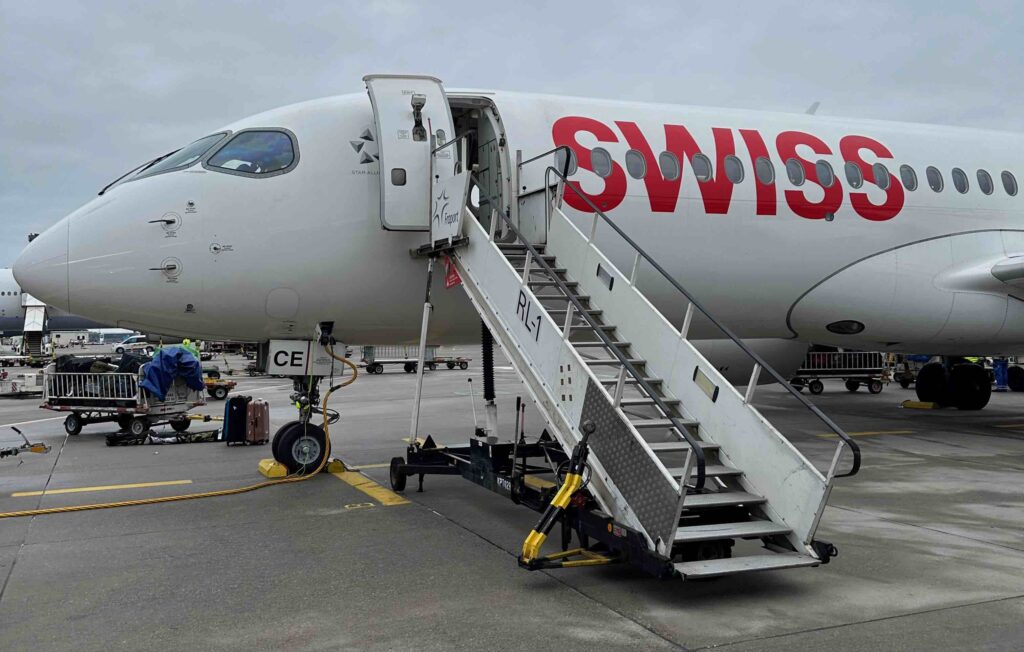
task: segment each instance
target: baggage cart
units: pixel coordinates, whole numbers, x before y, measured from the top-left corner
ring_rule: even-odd
[[[104,422],[115,422],[123,429],[140,436],[155,425],[169,423],[175,431],[181,432],[187,429],[190,423],[187,412],[194,407],[205,405],[202,390],[194,390],[188,387],[184,378],[176,377],[162,402],[141,387],[146,365],[136,373],[94,373],[56,372],[56,364],[50,364],[43,371],[43,409],[69,413],[63,424],[68,435],[78,435],[84,426]]]
[[[823,379],[842,379],[848,391],[855,392],[864,384],[873,395],[881,392],[885,384],[891,381],[891,372],[884,353],[855,351],[823,352],[808,352],[802,365],[790,380],[790,385],[801,391],[805,386],[813,395],[821,394],[824,389]]]

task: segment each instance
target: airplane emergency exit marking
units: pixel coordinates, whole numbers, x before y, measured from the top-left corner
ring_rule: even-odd
[[[520,289],[516,311],[518,316],[528,331],[534,334],[535,343],[539,341],[540,328],[542,321],[541,315],[531,316],[531,312],[532,304],[523,290]]]
[[[737,129],[748,153],[749,168],[756,188],[756,215],[776,215],[778,198],[775,178],[764,184],[756,176],[756,161],[762,157],[771,161],[779,174],[786,175],[785,163],[793,159],[800,165],[805,179],[800,188],[786,189],[783,194],[789,209],[798,216],[808,219],[830,219],[843,202],[844,190],[839,174],[846,162],[855,164],[866,184],[875,184],[886,198],[880,203],[874,203],[866,192],[850,188],[848,192],[849,205],[862,218],[871,221],[884,221],[894,218],[903,209],[905,197],[902,184],[894,177],[884,189],[876,181],[872,162],[888,163],[895,157],[884,144],[867,136],[851,134],[839,139],[837,151],[823,140],[807,132],[791,130],[778,133],[775,139],[776,159],[772,159],[762,133],[752,129]],[[713,162],[713,178],[697,183],[705,214],[728,214],[736,184],[727,178],[724,167],[726,157],[738,156],[733,128],[711,128],[714,151],[704,151],[689,130],[682,124],[665,124],[663,138],[649,139],[634,121],[614,121],[617,131],[604,122],[584,116],[564,116],[552,125],[552,139],[556,147],[569,146],[575,155],[578,167],[593,172],[592,151],[578,141],[580,133],[600,144],[620,142],[643,157],[646,169],[642,179],[652,212],[675,212],[687,166],[698,155],[703,154]],[[626,198],[628,179],[622,165],[613,158],[610,173],[603,178],[604,188],[598,193],[587,193],[576,180],[568,182],[604,212],[613,211]],[[681,169],[674,179],[664,178],[657,152],[670,152],[676,156]],[[815,161],[840,154],[833,168],[833,182],[828,185],[819,177]],[[590,213],[593,209],[574,192],[566,192],[564,201],[577,210]]]

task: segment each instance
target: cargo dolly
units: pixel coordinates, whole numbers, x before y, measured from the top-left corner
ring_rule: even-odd
[[[386,365],[402,365],[405,373],[416,373],[418,365],[418,348],[414,346],[394,345],[396,346],[362,346],[361,364],[369,374],[382,374]],[[458,369],[463,370],[468,369],[471,358],[459,356],[446,356],[438,355],[438,345],[427,345],[425,351],[425,369],[432,371],[436,370],[441,366],[445,366],[450,370]]]
[[[823,379],[842,379],[848,392],[856,392],[863,384],[871,394],[881,393],[884,385],[891,381],[891,371],[882,352],[862,352],[846,351],[844,352],[808,352],[802,365],[790,380],[790,384],[799,391],[805,387],[813,394],[818,395],[824,391]]]
[[[43,371],[43,401],[42,408],[60,412],[70,412],[63,423],[68,435],[78,435],[84,426],[96,423],[115,422],[123,429],[139,437],[155,425],[167,423],[178,433],[188,429],[190,422],[187,413],[191,408],[206,404],[201,391],[189,389],[183,378],[176,378],[162,402],[140,386],[145,374],[145,365],[136,373],[90,373],[56,372],[52,363]]]

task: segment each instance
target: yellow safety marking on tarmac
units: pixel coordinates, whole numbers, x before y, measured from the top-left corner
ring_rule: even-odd
[[[331,472],[331,474],[346,483],[358,490],[366,494],[384,506],[392,506],[409,504],[410,502],[398,494],[378,484],[360,473],[353,471],[344,471],[340,472]]]
[[[39,491],[21,492],[16,492],[11,494],[12,497],[26,497],[61,494],[128,489],[156,487],[192,484],[192,480],[174,480],[172,481],[165,481],[142,483],[96,486],[75,488],[51,489]]]
[[[376,463],[374,464],[368,464],[360,465],[351,469],[355,471],[366,469],[386,468],[390,467],[390,463]]]
[[[7,424],[0,424],[0,428],[19,426],[55,420],[59,420],[66,419],[66,416],[59,416],[55,417],[50,417],[27,421],[13,423]]]
[[[847,434],[853,437],[866,436],[889,435],[899,435],[912,434],[917,431],[911,430],[884,430],[882,431],[872,431],[848,432]],[[833,433],[821,433],[814,436],[825,438],[835,438],[838,436]]]

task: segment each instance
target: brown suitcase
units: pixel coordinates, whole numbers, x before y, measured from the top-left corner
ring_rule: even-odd
[[[269,431],[270,427],[269,404],[264,399],[254,399],[247,404],[246,425],[246,444],[265,444],[269,442]]]

